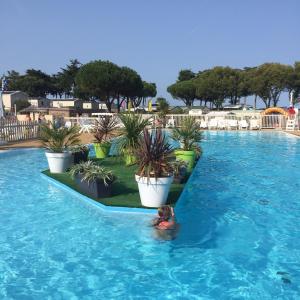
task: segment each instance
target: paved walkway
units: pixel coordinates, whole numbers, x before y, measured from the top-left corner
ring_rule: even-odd
[[[43,146],[42,145],[41,141],[34,139],[36,140],[29,140],[16,142],[12,142],[8,144],[1,146],[0,145],[0,150],[6,150],[14,148],[40,148]],[[82,145],[83,144],[88,144],[92,143],[94,139],[92,134],[84,133],[82,133],[80,137]],[[300,130],[296,131],[288,131],[287,133],[295,135],[300,137]]]
[[[286,133],[292,134],[297,136],[300,137],[300,130],[296,131],[286,131]]]
[[[6,150],[14,148],[41,148],[42,146],[42,142],[36,139],[32,139],[34,140],[29,140],[16,142],[12,142],[2,146],[0,146],[0,150]],[[93,142],[94,139],[92,134],[84,133],[80,135],[81,143],[84,144],[88,144]]]

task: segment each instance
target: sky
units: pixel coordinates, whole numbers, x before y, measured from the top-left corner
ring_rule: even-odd
[[[216,66],[229,66],[237,68],[254,66],[267,62],[279,62],[285,64],[291,64],[300,59],[300,25],[299,20],[300,0],[147,0],[83,0],[0,0],[0,20],[1,24],[0,47],[0,75],[11,69],[22,73],[29,68],[35,68],[51,74],[56,72],[67,64],[70,59],[77,59],[83,63],[98,59],[111,61],[121,66],[127,66],[137,71],[143,79],[157,84],[158,96],[166,97],[173,104],[180,103],[169,95],[166,90],[167,86],[175,82],[181,69],[190,69],[195,72]],[[287,104],[287,95],[283,95],[280,104]]]

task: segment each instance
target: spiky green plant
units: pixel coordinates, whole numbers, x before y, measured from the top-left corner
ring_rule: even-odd
[[[49,126],[45,124],[41,125],[40,129],[40,138],[45,148],[53,152],[60,153],[65,152],[69,147],[80,143],[79,135],[80,136],[79,130],[81,129],[77,126],[73,126],[69,128],[63,127],[58,127],[51,123],[50,122]]]
[[[140,176],[149,178],[151,177],[156,178],[169,176],[173,171],[170,161],[170,157],[173,151],[171,145],[167,142],[167,138],[163,133],[161,129],[154,130],[150,134],[146,128],[143,132],[143,136],[140,138],[139,145],[136,150],[136,155],[138,159],[138,169],[137,174]]]
[[[180,128],[174,128],[172,132],[171,137],[173,140],[178,141],[181,145],[182,150],[188,151],[193,150],[198,143],[202,140],[202,133],[200,130],[200,125],[196,122],[195,121],[193,117],[187,117],[183,119],[183,120]]]
[[[143,119],[142,115],[138,114],[130,113],[124,113],[119,116],[123,126],[120,130],[120,136],[117,143],[117,147],[119,154],[123,155],[126,154],[133,155],[139,143],[139,139],[143,131],[146,127],[150,125],[149,118]]]
[[[114,116],[103,116],[98,120],[96,121],[96,125],[94,131],[94,137],[97,143],[105,143],[110,142],[112,138],[117,136],[118,134],[118,126],[119,126],[117,118]]]
[[[107,169],[107,168],[101,166],[92,161],[88,161],[86,162],[82,162],[78,164],[71,167],[70,172],[69,170],[70,174],[73,178],[78,174],[82,175],[82,179],[80,180],[88,182],[88,184],[93,181],[102,181],[106,186],[111,183],[115,180],[115,176],[114,176],[112,171]]]
[[[92,161],[90,160],[85,162],[81,162],[78,164],[74,165],[70,168],[69,173],[73,179],[75,176],[76,175],[82,173],[86,170],[87,170],[93,167],[96,164]]]

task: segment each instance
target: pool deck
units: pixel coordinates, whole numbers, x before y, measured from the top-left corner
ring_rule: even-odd
[[[43,147],[41,141],[37,139],[33,139],[31,140],[21,141],[15,142],[11,142],[5,145],[0,146],[0,150],[6,150],[18,148],[41,148]],[[82,133],[80,137],[81,143],[84,144],[88,144],[92,143],[94,139],[92,134],[84,133]]]
[[[300,137],[300,130],[296,130],[298,131],[285,131],[286,133],[294,135],[298,137]]]
[[[34,139],[32,140],[20,141],[16,142],[12,142],[5,145],[0,146],[0,150],[6,150],[18,148],[42,148],[42,142],[36,139]],[[81,143],[84,144],[88,144],[92,143],[94,139],[92,134],[86,133],[82,133],[80,137]],[[300,137],[300,130],[296,130],[298,131],[282,131],[299,137]],[[270,132],[272,130],[262,130]],[[277,129],[276,132],[278,132]]]

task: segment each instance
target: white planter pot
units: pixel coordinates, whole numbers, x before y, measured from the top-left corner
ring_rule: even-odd
[[[45,153],[48,161],[49,168],[51,173],[62,173],[66,171],[73,163],[74,158],[71,152],[55,153],[51,152],[47,152]]]
[[[148,179],[147,177],[141,177],[135,174],[135,178],[138,184],[139,192],[142,205],[148,207],[159,207],[165,204],[166,203],[170,188],[171,184],[173,181],[173,176],[168,177],[158,178],[157,179],[153,178]]]

